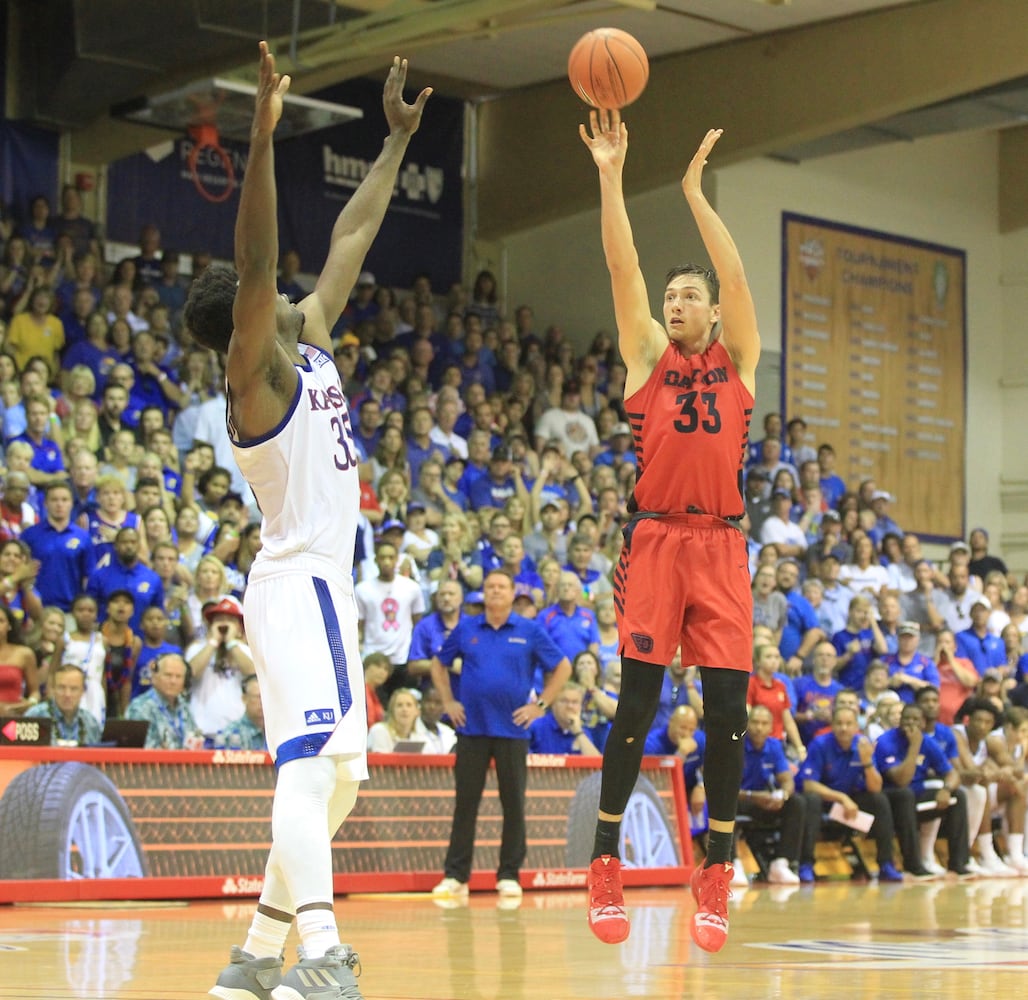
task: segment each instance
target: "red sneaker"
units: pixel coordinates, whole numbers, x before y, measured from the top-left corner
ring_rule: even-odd
[[[620,860],[606,854],[592,861],[588,872],[589,908],[588,919],[589,927],[597,938],[605,943],[616,944],[625,940],[629,935],[630,925],[625,908],[621,878]]]
[[[726,943],[728,931],[728,900],[731,896],[730,886],[734,871],[732,864],[724,863],[705,868],[697,866],[693,871],[690,882],[697,909],[692,918],[690,927],[692,939],[702,949],[709,952],[718,952]]]

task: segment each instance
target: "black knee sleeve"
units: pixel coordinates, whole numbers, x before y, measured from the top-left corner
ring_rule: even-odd
[[[611,815],[619,815],[623,813],[637,779],[647,736],[658,706],[665,671],[657,665],[626,657],[622,661],[622,682],[617,709],[605,747],[600,810]]]
[[[703,767],[708,809],[710,819],[726,822],[734,821],[737,809],[739,789],[744,765],[744,741],[747,725],[746,697],[750,675],[740,670],[704,667],[700,666],[703,688],[704,726],[706,740]]]

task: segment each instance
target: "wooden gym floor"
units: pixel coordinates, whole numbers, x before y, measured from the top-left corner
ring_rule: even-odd
[[[801,888],[757,886],[734,892],[729,943],[719,955],[704,954],[692,945],[687,927],[693,904],[686,890],[642,889],[627,893],[634,928],[627,943],[612,947],[597,943],[586,927],[582,891],[527,893],[519,909],[500,910],[493,894],[472,894],[470,905],[443,909],[426,896],[362,896],[336,901],[343,937],[359,951],[364,968],[360,983],[365,1000],[598,1000],[602,998],[788,998],[792,1000],[835,998],[1009,998],[1024,992],[1028,968],[1028,880],[945,881],[885,886],[834,881]],[[243,943],[253,901],[170,904],[0,907],[0,997],[15,1000],[183,1000],[204,997],[234,943]]]

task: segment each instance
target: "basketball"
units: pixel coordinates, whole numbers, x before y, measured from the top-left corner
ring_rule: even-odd
[[[634,102],[642,93],[648,81],[649,68],[647,55],[638,41],[627,32],[614,28],[599,28],[588,32],[580,38],[571,51],[568,62],[568,77],[574,92],[591,106],[607,110],[620,109]]]

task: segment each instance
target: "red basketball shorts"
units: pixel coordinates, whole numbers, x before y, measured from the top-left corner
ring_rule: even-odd
[[[677,514],[631,521],[614,575],[614,600],[619,631],[620,652],[625,656],[662,665],[670,663],[677,647],[681,644],[683,664],[752,671],[752,594],[745,537],[740,530],[713,516],[702,514]]]

